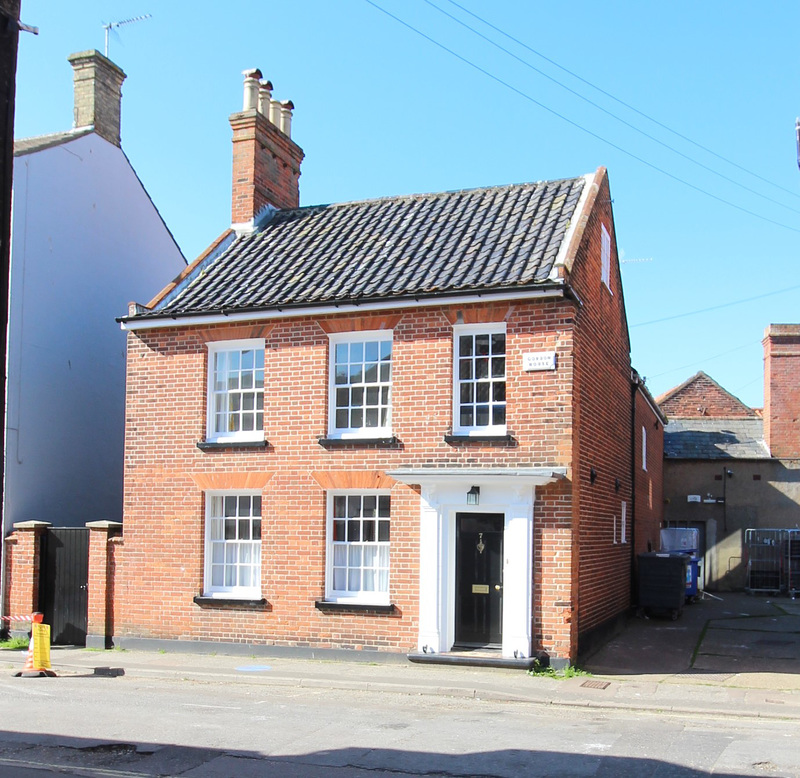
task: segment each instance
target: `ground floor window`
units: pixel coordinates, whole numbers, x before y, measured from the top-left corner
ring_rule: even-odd
[[[330,493],[328,503],[328,579],[326,598],[331,601],[360,602],[367,604],[389,604],[390,540],[390,495],[385,493]]]
[[[261,566],[261,495],[252,493],[206,493],[205,594],[211,596],[221,596],[248,599],[261,598],[260,570]]]

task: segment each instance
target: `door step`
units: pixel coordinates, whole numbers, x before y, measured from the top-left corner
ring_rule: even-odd
[[[489,667],[511,669],[527,670],[534,666],[535,658],[523,658],[503,657],[500,652],[488,651],[454,651],[443,653],[410,653],[406,655],[410,662],[424,664],[453,665],[460,666]]]

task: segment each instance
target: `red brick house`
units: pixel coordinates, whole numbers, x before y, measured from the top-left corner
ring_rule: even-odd
[[[233,228],[148,305],[133,305],[121,324],[129,332],[123,537],[93,546],[100,555],[97,603],[89,624],[90,643],[132,646],[171,640],[283,648],[375,650],[433,658],[479,647],[512,663],[545,654],[556,664],[576,660],[579,649],[629,610],[632,552],[658,540],[661,458],[658,410],[632,370],[607,171],[563,180],[300,208],[297,184],[303,152],[290,138],[291,104],[271,100],[271,89],[254,70],[245,79],[245,108],[233,117]],[[634,504],[648,516],[637,535]]]

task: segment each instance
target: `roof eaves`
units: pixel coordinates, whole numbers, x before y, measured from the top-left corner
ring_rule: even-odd
[[[64,144],[92,133],[94,132],[94,127],[82,127],[66,131],[39,136],[19,139],[14,141],[14,157],[20,157],[48,149],[60,145]]]

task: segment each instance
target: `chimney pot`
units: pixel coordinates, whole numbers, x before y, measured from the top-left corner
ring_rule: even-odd
[[[257,69],[243,70],[244,80],[243,111],[257,110],[258,105],[260,85],[259,82],[262,76],[261,71]]]
[[[260,85],[258,103],[258,112],[268,118],[269,116],[269,110],[273,86],[272,82],[268,80],[261,80]]]
[[[281,120],[281,102],[275,99],[271,99],[270,104],[269,119],[271,123],[280,128]]]
[[[294,103],[291,100],[281,103],[281,118],[280,129],[287,137],[291,137],[291,130],[292,112],[294,108]]]

